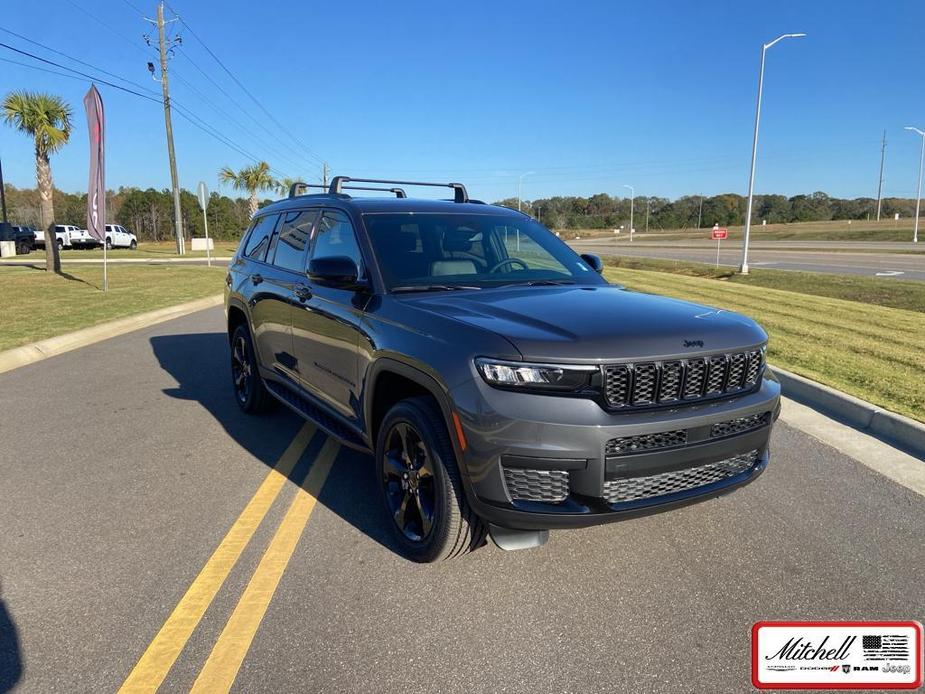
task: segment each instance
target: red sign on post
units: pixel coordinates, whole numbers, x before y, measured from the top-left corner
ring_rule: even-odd
[[[713,227],[711,231],[711,240],[726,240],[728,237],[728,228]]]

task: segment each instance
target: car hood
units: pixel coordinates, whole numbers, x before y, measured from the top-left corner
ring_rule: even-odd
[[[516,287],[484,289],[478,291],[420,295],[409,300],[419,307],[454,319],[462,323],[491,331],[510,340],[526,360],[589,363],[621,359],[659,359],[694,356],[739,350],[760,345],[768,338],[763,329],[747,317],[731,312],[664,297],[630,291],[617,286],[560,286],[556,287]]]

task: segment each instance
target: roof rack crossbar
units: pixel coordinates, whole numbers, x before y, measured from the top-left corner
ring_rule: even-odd
[[[372,191],[389,192],[395,194],[397,198],[408,198],[404,189],[396,187],[389,188],[356,186],[347,185],[340,187],[345,190],[357,190]],[[288,197],[290,198],[299,196],[302,189],[308,189],[313,188],[326,190],[330,187],[320,184],[311,184],[303,182],[294,182],[290,188]]]
[[[454,200],[458,203],[465,203],[469,201],[468,194],[464,185],[460,183],[443,183],[395,180],[379,179],[370,179],[354,178],[346,176],[335,176],[332,180],[329,192],[332,194],[340,194],[346,183],[361,183],[424,186],[431,187],[446,187],[454,190]]]

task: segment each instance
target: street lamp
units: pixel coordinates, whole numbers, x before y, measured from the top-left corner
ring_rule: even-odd
[[[922,153],[920,159],[920,163],[917,188],[917,200],[915,216],[913,243],[917,243],[918,239],[919,216],[922,190],[923,162],[925,164],[925,132],[915,127],[907,126],[905,129],[916,133],[922,137]]]
[[[518,184],[518,211],[521,211],[522,183],[524,177],[534,174],[536,172],[530,171],[531,172],[526,172],[519,175]]]
[[[630,240],[632,243],[634,231],[634,224],[633,220],[634,216],[634,187],[625,183],[623,187],[630,189],[631,193],[631,205],[630,228]]]
[[[769,43],[763,44],[761,54],[758,89],[752,153],[748,192],[748,199],[744,233],[742,262],[740,270],[742,274],[748,274],[748,248],[753,202],[753,192],[756,163],[758,137],[766,51],[771,47],[783,39],[805,37],[805,33],[782,34]]]

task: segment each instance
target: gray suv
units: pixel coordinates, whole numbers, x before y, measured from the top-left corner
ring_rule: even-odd
[[[409,559],[428,561],[457,556],[483,544],[487,533],[505,550],[543,544],[550,529],[586,526],[662,510],[722,494],[753,481],[768,466],[770,429],[779,412],[779,384],[765,364],[766,333],[753,320],[731,312],[627,290],[602,279],[600,258],[577,254],[541,224],[519,212],[470,200],[463,185],[339,178],[320,194],[302,194],[307,184],[294,184],[288,198],[259,210],[228,269],[226,303],[234,393],[244,412],[257,413],[278,400],[350,447],[372,453],[379,486],[398,545]],[[408,199],[401,185],[444,185],[454,192],[451,200]],[[346,190],[383,190],[383,197],[351,197]]]

